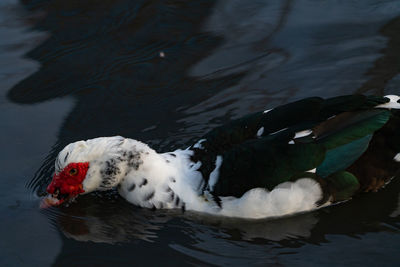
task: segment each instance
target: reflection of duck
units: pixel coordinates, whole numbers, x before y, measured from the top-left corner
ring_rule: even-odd
[[[286,215],[310,210],[332,203],[349,199],[358,191],[376,191],[392,178],[400,166],[400,140],[391,137],[398,136],[400,115],[396,109],[400,108],[400,96],[368,97],[357,95],[338,97],[324,100],[320,98],[308,98],[267,111],[252,114],[211,131],[197,143],[185,150],[178,150],[171,153],[159,154],[141,142],[120,137],[99,138],[72,143],[61,151],[56,161],[56,173],[47,191],[53,195],[45,199],[45,203],[58,205],[79,195],[97,190],[108,190],[118,186],[119,193],[131,203],[148,208],[178,208],[235,217],[257,218]]]
[[[327,242],[326,235],[360,235],[370,232],[382,231],[390,232],[397,227],[398,219],[389,217],[396,212],[396,200],[399,195],[399,179],[393,181],[393,185],[382,190],[377,194],[361,196],[340,206],[334,206],[318,211],[272,220],[267,219],[255,220],[210,216],[193,212],[186,212],[180,216],[181,212],[173,210],[161,210],[154,212],[150,210],[136,208],[120,198],[111,198],[104,195],[87,195],[80,198],[78,203],[58,209],[50,209],[44,210],[66,237],[79,241],[90,241],[98,243],[108,243],[112,244],[140,240],[163,242],[162,232],[170,232],[169,228],[182,228],[183,232],[191,228],[189,235],[196,240],[207,240],[211,242],[224,239],[229,240],[223,245],[228,245],[233,241],[243,241],[267,243],[273,241],[286,247],[297,247],[309,243],[315,244]],[[212,245],[208,243],[200,245],[202,251],[212,251]],[[200,235],[218,236],[220,238],[201,238]],[[171,219],[177,219],[179,223],[171,223]],[[171,241],[169,236],[167,241]]]
[[[143,240],[151,242],[158,238],[158,234],[164,227],[171,227],[171,225],[166,223],[175,218],[179,218],[182,223],[182,227],[186,229],[188,224],[195,231],[202,229],[204,225],[220,229],[224,229],[232,238],[237,238],[250,241],[256,238],[262,238],[267,240],[278,241],[293,237],[300,238],[308,238],[311,234],[311,230],[318,221],[317,215],[312,213],[302,214],[294,217],[284,218],[277,220],[252,220],[232,218],[224,218],[216,216],[206,216],[202,214],[187,212],[183,214],[179,211],[169,210],[153,212],[147,209],[139,209],[127,204],[120,198],[110,201],[102,196],[89,196],[81,198],[79,202],[67,207],[63,207],[59,210],[49,209],[45,211],[67,238],[82,242],[108,243],[111,244],[129,242],[133,240]],[[118,204],[118,209],[114,208]]]
[[[222,230],[225,234],[229,235],[224,237],[233,240],[238,240],[253,241],[257,239],[262,239],[270,241],[280,241],[293,238],[307,238],[311,236],[311,231],[319,221],[317,214],[310,212],[311,213],[299,214],[296,216],[284,217],[272,220],[268,219],[259,219],[259,220],[236,218],[229,218],[217,216],[206,216],[199,214],[188,214],[186,217],[190,219],[191,228],[198,228],[202,225],[214,226]]]
[[[49,209],[45,211],[59,227],[58,228],[64,233],[66,237],[82,242],[91,241],[97,243],[108,243],[112,244],[122,242],[127,242],[132,239],[151,241],[157,237],[156,233],[169,218],[165,214],[155,213],[145,209],[139,209],[131,205],[127,205],[126,202],[119,198],[111,198],[103,196],[90,196],[81,198],[79,203],[67,207],[63,207],[59,210]],[[119,209],[114,209],[117,204]]]

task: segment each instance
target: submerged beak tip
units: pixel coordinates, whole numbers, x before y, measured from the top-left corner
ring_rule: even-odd
[[[42,209],[46,209],[53,206],[58,206],[64,202],[64,201],[65,200],[56,198],[51,195],[48,195],[40,201],[39,208]]]

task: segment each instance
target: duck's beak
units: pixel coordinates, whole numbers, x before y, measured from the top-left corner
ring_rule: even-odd
[[[50,194],[41,200],[40,207],[40,209],[46,209],[53,206],[58,206],[62,204],[65,200],[66,199],[58,199],[58,198],[53,196],[53,195]]]
[[[58,174],[54,174],[53,178],[46,190],[48,194],[45,198],[43,198],[40,204],[40,208],[47,208],[53,206],[58,206],[65,202],[69,202],[73,201],[78,194],[84,192],[82,184],[75,185],[71,184],[69,179],[62,177]]]

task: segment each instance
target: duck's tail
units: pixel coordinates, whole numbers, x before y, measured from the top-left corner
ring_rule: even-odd
[[[360,109],[356,111],[349,111],[341,113],[331,119],[325,121],[313,128],[315,142],[325,147],[326,153],[323,161],[316,169],[316,177],[323,189],[324,195],[322,202],[329,200],[335,202],[348,199],[359,192],[377,191],[384,186],[397,175],[400,169],[400,96],[389,95],[385,99],[391,100],[384,103],[378,104],[373,108]],[[370,97],[373,101],[375,97]]]
[[[365,153],[355,162],[347,170],[357,177],[360,185],[360,191],[368,192],[369,191],[376,191],[388,183],[393,178],[397,175],[400,169],[400,110],[392,110],[392,115],[388,122],[379,130],[375,132]]]
[[[345,147],[349,154],[334,151],[344,157],[352,158],[352,152],[358,153],[356,147],[367,147],[362,154],[356,161],[344,170],[337,171],[329,174],[322,178],[318,179],[324,191],[324,198],[320,201],[323,203],[329,200],[333,202],[343,201],[349,199],[358,192],[375,192],[384,186],[400,173],[400,110],[392,110],[390,118],[385,125],[371,135],[368,135],[356,141],[351,145]]]

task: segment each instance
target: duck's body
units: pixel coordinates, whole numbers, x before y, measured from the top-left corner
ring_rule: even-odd
[[[56,162],[56,175],[48,189],[50,193],[62,199],[97,190],[106,190],[117,187],[120,195],[133,204],[148,208],[177,208],[234,217],[257,218],[286,215],[310,210],[339,201],[347,200],[359,191],[376,191],[391,179],[400,168],[400,111],[399,96],[377,97],[367,97],[358,95],[338,97],[329,99],[309,98],[262,112],[252,114],[215,129],[204,136],[200,141],[186,149],[160,154],[138,141],[121,137],[107,137],[72,143],[61,151]],[[80,177],[64,185],[72,168],[78,168]]]

